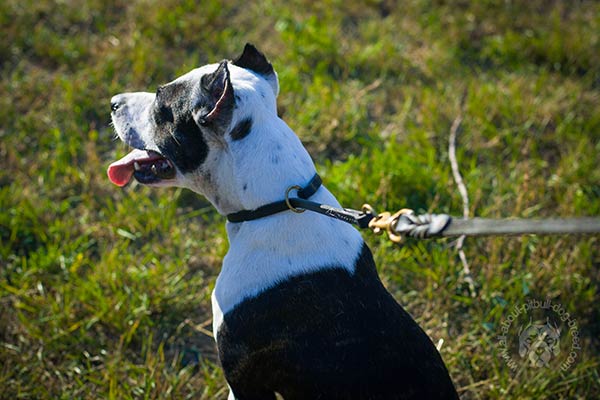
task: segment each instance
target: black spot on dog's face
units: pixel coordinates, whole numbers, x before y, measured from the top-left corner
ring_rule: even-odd
[[[193,118],[192,111],[192,102],[193,82],[175,82],[159,88],[153,105],[152,116],[155,127],[155,142],[162,155],[172,161],[182,173],[188,173],[198,169],[205,160],[208,154],[208,146],[204,134]]]
[[[244,138],[249,134],[252,127],[252,119],[250,118],[245,118],[237,124],[236,125],[232,130],[230,134],[233,141],[234,140],[235,141],[240,140]]]

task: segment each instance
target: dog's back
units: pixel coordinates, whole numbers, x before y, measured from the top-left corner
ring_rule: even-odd
[[[383,287],[377,275],[370,250],[364,244],[353,275],[347,269],[330,266],[321,270],[293,277],[240,304],[225,315],[218,333],[219,355],[228,381],[237,399],[273,399],[275,391],[287,399],[451,399],[458,398],[442,359],[428,337]]]

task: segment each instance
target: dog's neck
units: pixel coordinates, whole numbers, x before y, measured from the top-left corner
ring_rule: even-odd
[[[316,170],[311,158],[293,131],[280,119],[275,115],[264,116],[264,113],[256,113],[252,121],[251,132],[242,140],[229,142],[221,146],[214,146],[209,154],[205,172],[195,177],[196,181],[192,181],[190,187],[193,191],[197,186],[202,188],[201,193],[213,204],[220,214],[225,215],[243,210],[252,210],[272,202],[283,200],[287,189],[293,185],[305,186],[314,175]],[[248,117],[244,114],[240,113],[231,125]]]
[[[223,261],[223,265],[213,295],[213,306],[217,306],[219,310],[213,310],[216,317],[231,310],[240,302],[294,276],[309,272],[330,268],[343,268],[353,273],[356,260],[359,256],[363,245],[362,237],[356,229],[347,223],[314,213],[307,212],[300,214],[287,211],[256,220],[239,223],[226,223],[230,247]],[[336,199],[325,187],[321,187],[311,199],[336,206],[340,206]]]
[[[280,213],[259,219],[240,223],[227,223],[227,230],[230,246],[215,288],[213,303],[217,304],[216,316],[227,312],[241,301],[293,276],[321,269],[337,267],[354,271],[354,264],[361,251],[363,242],[360,233],[349,224],[310,212],[300,214],[285,211]],[[284,199],[286,188],[292,185],[306,185],[315,173],[314,163],[295,134],[281,119],[277,118],[266,124],[255,121],[252,132],[244,139],[244,143],[232,142],[230,150],[233,159],[232,168],[222,170],[215,178],[219,182],[227,182],[219,191],[221,195],[228,193],[234,201],[216,206],[222,214],[244,210],[251,210],[266,204]],[[323,186],[309,199],[334,206],[340,206],[334,196]],[[260,129],[269,129],[268,133]]]

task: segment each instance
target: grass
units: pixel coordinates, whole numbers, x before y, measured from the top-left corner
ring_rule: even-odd
[[[0,5],[0,94],[0,398],[107,398],[111,399],[226,398],[226,386],[206,329],[210,330],[210,293],[227,247],[223,221],[205,200],[185,190],[152,190],[134,184],[122,190],[110,185],[104,172],[109,162],[127,151],[109,128],[110,95],[127,90],[150,90],[199,65],[237,56],[246,41],[253,42],[270,57],[281,78],[280,113],[308,146],[327,185],[348,208],[369,202],[379,210],[405,208],[461,214],[461,200],[452,178],[447,151],[449,126],[460,112],[463,116],[456,154],[470,194],[472,215],[490,217],[600,216],[600,7],[597,2],[425,1],[270,1],[242,5],[234,1],[177,2],[109,1],[6,1]],[[406,242],[401,248],[365,232],[386,285],[435,340],[445,339],[441,352],[464,399],[550,398],[583,399],[600,397],[599,235],[468,239],[465,248],[477,290],[473,294],[465,282],[460,261],[449,241]],[[568,356],[574,332],[562,323],[561,352],[546,368],[531,367],[516,353],[516,330],[528,320],[553,316],[536,309],[511,324],[511,356],[518,366],[514,372],[502,357],[498,337],[513,308],[533,299],[550,299],[564,308],[576,323],[580,344],[575,363],[563,372],[559,366]]]

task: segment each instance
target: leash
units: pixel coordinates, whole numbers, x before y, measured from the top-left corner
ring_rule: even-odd
[[[376,235],[385,232],[393,243],[400,243],[404,237],[423,239],[441,237],[539,234],[589,234],[600,233],[600,218],[594,217],[533,219],[499,219],[477,218],[468,219],[456,218],[446,214],[434,214],[428,213],[417,215],[410,209],[402,209],[393,214],[388,212],[376,213],[369,204],[363,205],[362,210],[335,207],[307,200],[321,187],[322,179],[316,173],[305,187],[297,185],[290,186],[286,191],[284,200],[270,203],[253,210],[244,210],[226,215],[229,221],[235,223],[254,220],[288,210],[297,213],[301,213],[307,210],[352,224],[362,229],[371,229]],[[297,191],[297,197],[289,197],[293,190]]]

